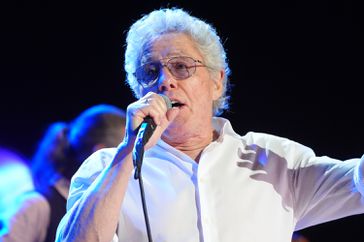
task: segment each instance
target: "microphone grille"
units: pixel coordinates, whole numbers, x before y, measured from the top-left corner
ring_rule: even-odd
[[[164,100],[166,104],[167,108],[167,110],[172,108],[172,104],[171,101],[168,96],[167,96],[163,94],[159,94]]]

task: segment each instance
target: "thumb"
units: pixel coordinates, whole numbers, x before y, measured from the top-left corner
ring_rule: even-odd
[[[162,134],[169,125],[177,116],[180,110],[178,109],[180,108],[172,108],[167,111],[166,116],[167,122],[162,122],[162,124],[157,126],[152,136],[149,140],[145,146],[145,150],[146,150],[155,145],[157,141],[161,136]]]
[[[169,109],[166,114],[167,119],[169,123],[173,121],[177,116],[180,110],[179,108],[174,107],[170,109]]]

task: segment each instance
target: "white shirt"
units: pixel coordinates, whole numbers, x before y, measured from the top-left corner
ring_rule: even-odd
[[[290,242],[293,231],[317,224],[347,216],[364,212],[364,204],[361,200],[361,193],[364,189],[359,171],[360,159],[341,161],[326,157],[317,157],[311,149],[287,139],[262,133],[249,132],[243,137],[234,132],[228,120],[221,118],[213,118],[214,125],[219,134],[219,138],[206,147],[201,156],[198,164],[189,157],[161,140],[153,147],[145,152],[142,170],[144,189],[153,242]],[[131,175],[120,215],[118,238],[113,241],[130,242],[148,242],[147,237],[138,181]],[[101,171],[110,163],[116,151],[116,148],[99,150],[86,160],[72,180],[67,209],[71,208]]]

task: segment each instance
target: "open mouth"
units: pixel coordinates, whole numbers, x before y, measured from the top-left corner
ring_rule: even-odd
[[[172,101],[171,103],[173,108],[174,107],[178,107],[179,108],[183,106],[184,104],[177,101]]]

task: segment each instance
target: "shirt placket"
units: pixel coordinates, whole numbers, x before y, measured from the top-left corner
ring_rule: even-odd
[[[200,218],[203,236],[203,241],[208,242],[212,242],[216,240],[217,236],[217,232],[213,217],[215,213],[214,209],[209,202],[215,196],[209,187],[209,182],[211,178],[208,171],[209,169],[209,163],[212,157],[212,152],[211,152],[216,144],[210,144],[204,151],[200,158],[197,176],[198,191],[199,197],[199,208]]]

